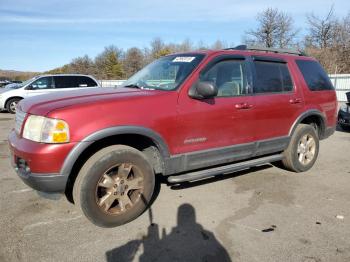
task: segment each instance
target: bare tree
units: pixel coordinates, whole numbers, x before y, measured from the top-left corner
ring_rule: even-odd
[[[299,31],[298,29],[294,29],[294,21],[292,17],[285,13],[281,12],[280,12],[278,16],[278,24],[277,35],[278,47],[283,48],[289,47],[295,44],[295,38],[297,35]]]
[[[338,46],[336,47],[346,48],[350,48],[350,10],[349,13],[342,19],[336,22],[334,28],[334,34],[333,32],[334,38],[334,45]]]
[[[262,45],[268,47],[276,47],[285,48],[291,46],[298,31],[294,29],[294,22],[291,16],[285,13],[279,11],[278,9],[268,8],[262,12],[257,15],[258,26],[256,30],[249,30],[246,34],[245,42],[249,44],[257,44]]]
[[[96,72],[96,70],[94,62],[89,58],[90,57],[86,55],[84,56],[73,59],[69,65],[68,69],[69,73],[78,73],[83,74],[94,75]]]
[[[226,47],[226,43],[224,43],[224,42],[220,40],[216,40],[212,45],[211,48],[214,49],[222,49]]]
[[[333,44],[334,40],[334,36],[336,28],[337,23],[334,17],[334,6],[332,6],[325,18],[321,18],[313,14],[307,15],[307,19],[309,26],[309,33],[306,37],[307,44],[323,49],[329,47]]]

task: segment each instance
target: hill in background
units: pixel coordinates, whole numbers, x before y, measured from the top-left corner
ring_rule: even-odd
[[[0,69],[0,80],[18,80],[23,81],[33,77],[34,76],[40,74],[40,72],[27,72],[11,70],[4,70]]]

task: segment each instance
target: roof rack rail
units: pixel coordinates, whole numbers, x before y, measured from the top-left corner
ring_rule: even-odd
[[[242,45],[238,45],[238,46],[231,48],[226,48],[223,50],[239,50],[256,51],[260,51],[269,52],[286,54],[290,54],[302,56],[306,56],[307,55],[303,52],[298,50],[292,49],[285,49],[273,48],[269,48],[258,46],[252,46]]]

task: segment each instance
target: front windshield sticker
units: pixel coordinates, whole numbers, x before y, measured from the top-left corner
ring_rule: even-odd
[[[188,63],[192,62],[195,58],[196,57],[178,57],[174,58],[172,62],[183,62]]]

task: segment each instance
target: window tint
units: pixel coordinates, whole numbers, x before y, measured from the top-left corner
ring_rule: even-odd
[[[76,84],[75,77],[71,76],[55,76],[54,78],[55,84],[55,88],[71,88],[76,86]]]
[[[276,63],[270,62],[256,61],[254,62],[256,74],[256,82],[254,86],[254,93],[268,93],[283,92],[292,91],[293,85],[292,79],[287,66],[285,63]]]
[[[90,87],[97,86],[97,83],[92,79],[88,77],[82,76],[56,76],[54,77],[55,83],[55,88],[65,88],[84,87]]]
[[[315,61],[303,60],[296,60],[297,65],[299,68],[308,86],[308,87],[311,91],[330,90],[334,89],[332,84],[327,74],[319,63]]]
[[[223,61],[216,64],[211,68],[203,75],[200,78],[201,81],[208,81],[213,83],[217,86],[218,90],[218,97],[224,97],[237,96],[246,94],[246,76],[244,64],[244,61],[231,60],[229,61]]]
[[[40,78],[32,83],[31,86],[32,89],[48,89],[52,88],[52,77],[44,77]]]

